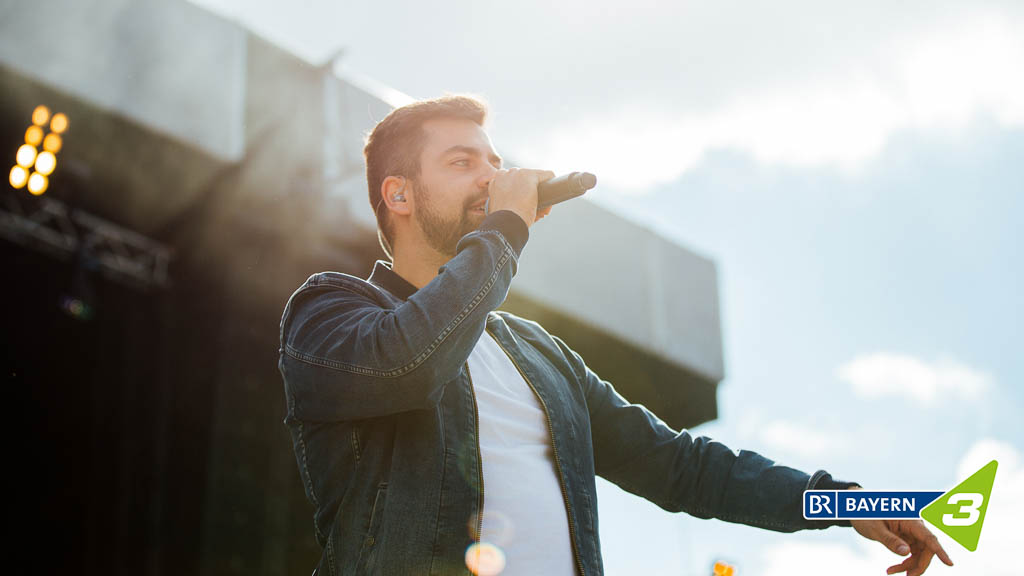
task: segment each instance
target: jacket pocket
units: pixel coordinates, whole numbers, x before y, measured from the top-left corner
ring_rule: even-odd
[[[368,527],[361,544],[358,558],[356,564],[356,574],[368,574],[372,573],[375,557],[374,553],[379,544],[377,540],[380,526],[384,513],[388,483],[383,481],[379,485],[372,505]]]

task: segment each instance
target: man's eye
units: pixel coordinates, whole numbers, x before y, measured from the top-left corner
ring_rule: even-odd
[[[460,159],[455,161],[451,164],[455,165],[464,166],[469,166],[470,162],[470,160],[466,159]]]

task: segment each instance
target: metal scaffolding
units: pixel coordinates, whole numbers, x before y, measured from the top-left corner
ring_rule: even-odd
[[[46,197],[34,198],[12,190],[3,192],[3,201],[0,205],[0,235],[17,244],[46,252],[61,258],[72,258],[77,254],[83,254],[97,263],[104,274],[114,280],[130,283],[144,288],[151,287],[167,288],[169,284],[168,265],[173,255],[172,249],[142,235],[105,220],[69,206],[59,200]]]

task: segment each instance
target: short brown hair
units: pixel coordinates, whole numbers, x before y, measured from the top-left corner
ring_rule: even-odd
[[[369,201],[377,219],[379,239],[382,247],[389,258],[393,258],[391,248],[393,237],[388,210],[383,208],[382,182],[390,175],[400,175],[414,181],[420,174],[419,158],[424,144],[423,124],[428,120],[444,118],[469,119],[483,127],[488,111],[486,103],[477,97],[468,95],[446,95],[435,99],[418,101],[395,109],[376,125],[367,138],[364,150]]]

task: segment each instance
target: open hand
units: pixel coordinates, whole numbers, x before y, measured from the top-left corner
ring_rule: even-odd
[[[889,567],[886,573],[891,574],[907,572],[907,576],[919,576],[925,572],[935,554],[948,566],[954,565],[936,538],[920,520],[887,519],[885,520],[851,520],[852,527],[864,537],[881,543],[891,551],[902,556],[910,555],[902,563]]]

